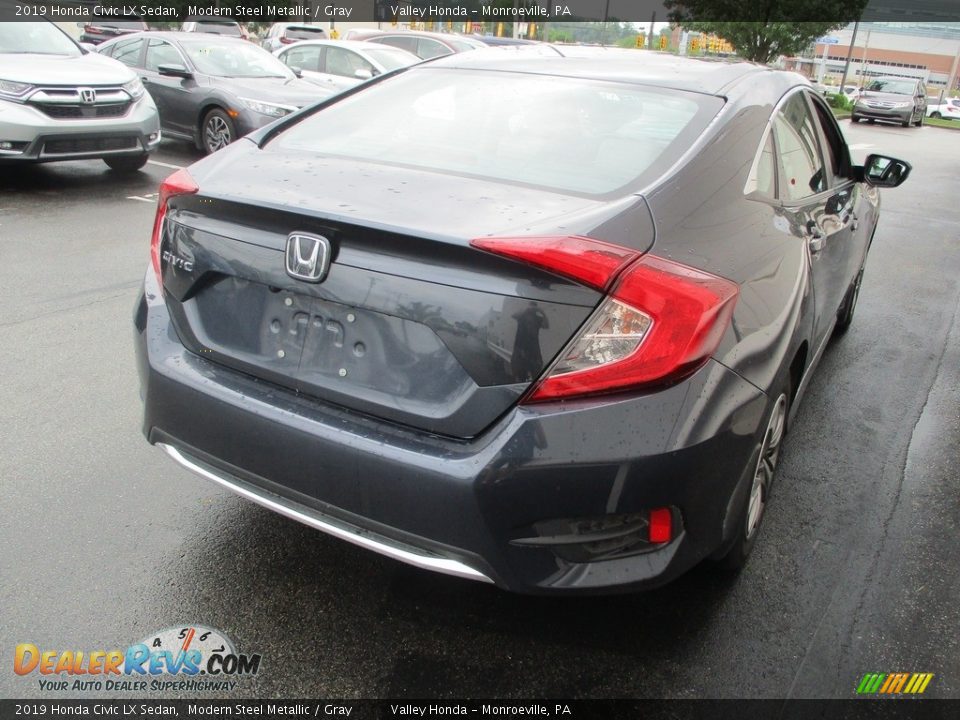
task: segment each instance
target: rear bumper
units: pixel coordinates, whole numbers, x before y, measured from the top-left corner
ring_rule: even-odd
[[[529,593],[604,593],[653,587],[674,578],[722,546],[739,528],[734,522],[745,502],[768,399],[764,394],[714,360],[684,382],[654,394],[514,408],[474,441],[455,441],[387,424],[303,397],[221,366],[186,351],[175,335],[150,272],[135,314],[137,358],[145,409],[143,433],[192,471],[285,515],[346,540],[419,567],[494,583],[505,589]],[[677,510],[677,529],[671,542],[637,554],[590,562],[568,562],[546,547],[520,547],[511,541],[533,536],[532,524],[546,520],[634,513],[665,505]]]
[[[126,115],[116,118],[56,119],[29,105],[0,101],[0,141],[14,143],[15,150],[0,150],[0,163],[39,162],[100,158],[127,155],[139,155],[153,151],[160,143],[160,125],[156,107],[147,93],[132,105]]]

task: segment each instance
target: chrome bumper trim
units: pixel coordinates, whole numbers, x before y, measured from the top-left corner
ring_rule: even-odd
[[[189,459],[174,447],[161,442],[156,445],[183,467],[245,498],[280,514],[328,534],[377,553],[419,568],[467,579],[491,583],[493,579],[460,561],[429,554],[420,554],[395,546],[371,533],[327,517],[312,509],[264,491],[255,490],[239,484],[231,478],[216,474]]]

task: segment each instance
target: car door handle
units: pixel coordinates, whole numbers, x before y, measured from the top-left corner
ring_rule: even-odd
[[[823,231],[811,220],[806,227],[807,230],[808,244],[811,254],[818,254],[823,248],[825,237]]]
[[[150,82],[150,78],[146,76],[141,76],[141,80],[143,84],[149,84]]]

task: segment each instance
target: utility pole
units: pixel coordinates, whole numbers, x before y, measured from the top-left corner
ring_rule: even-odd
[[[853,51],[856,41],[859,25],[859,19],[855,24],[851,40],[846,59],[843,73],[840,86],[841,93],[846,84]]]
[[[656,19],[656,13],[654,10],[650,23],[648,37],[648,48],[653,50],[654,44],[653,46],[654,27]]]
[[[861,86],[864,84],[867,70],[867,60],[870,38],[870,30],[868,30],[865,41],[864,49],[862,54],[860,76],[861,74]]]

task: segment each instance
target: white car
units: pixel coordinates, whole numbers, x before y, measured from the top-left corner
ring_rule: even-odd
[[[933,118],[956,119],[960,120],[960,98],[944,98],[942,103],[936,104],[929,104],[927,110],[927,116]]]
[[[272,25],[260,43],[262,48],[274,53],[286,46],[304,40],[318,40],[327,39],[327,34],[322,27],[314,25],[280,22]]]
[[[284,64],[301,74],[303,79],[329,89],[343,90],[382,73],[421,62],[420,57],[399,48],[359,41],[321,40],[308,40],[286,46],[274,53]]]
[[[135,72],[118,61],[83,49],[53,23],[44,20],[35,22],[0,22],[0,164],[45,162],[71,160],[101,159],[116,172],[134,172],[142,168],[160,141],[161,133],[157,108]]]

